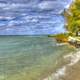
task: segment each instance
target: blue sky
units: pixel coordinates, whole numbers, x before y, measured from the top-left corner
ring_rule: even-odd
[[[8,0],[10,1],[6,0],[2,0],[2,1],[0,0],[0,35],[40,35],[55,34],[62,33],[66,31],[64,27],[65,23],[65,21],[64,17],[60,15],[64,10],[66,8],[68,8],[72,1],[73,0],[65,0],[67,1],[63,0],[61,3],[61,0],[34,0],[34,3],[33,0]]]

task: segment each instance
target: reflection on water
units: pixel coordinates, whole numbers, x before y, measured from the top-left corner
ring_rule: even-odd
[[[61,55],[65,53],[67,53],[71,51],[71,49],[69,47],[65,46],[56,46],[56,42],[53,38],[49,38],[45,36],[46,37],[41,36],[37,37],[33,37],[19,36],[1,36],[0,39],[0,80],[37,80],[45,76],[53,70],[56,62],[56,59]]]
[[[69,7],[72,2],[72,0],[65,0],[67,1],[63,0],[64,1],[58,0],[53,0],[55,1],[49,0],[51,1],[45,0],[34,0],[34,3],[33,0],[28,1],[30,0],[2,0],[4,1],[0,1],[0,35],[32,35],[53,34],[64,32],[65,32],[64,26],[65,22],[64,17],[60,15],[64,10],[65,9],[69,8]]]

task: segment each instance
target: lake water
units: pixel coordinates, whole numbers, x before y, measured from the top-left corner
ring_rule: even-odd
[[[60,57],[61,55],[66,54],[67,54],[73,50],[68,46],[64,45],[66,46],[60,46],[58,45],[57,47],[56,41],[52,38],[50,38],[45,36],[41,36],[35,37],[37,36],[32,37],[24,36],[0,36],[0,80],[43,80],[41,79],[48,75],[53,71],[55,66],[56,66],[56,62]]]

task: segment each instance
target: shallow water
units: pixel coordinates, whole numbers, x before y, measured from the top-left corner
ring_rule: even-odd
[[[35,37],[21,36],[1,36],[0,39],[0,80],[23,80],[21,79],[26,80],[39,80],[46,76],[50,73],[51,73],[52,70],[54,70],[54,68],[56,65],[56,60],[60,58],[59,57],[65,53],[66,54],[72,51],[72,49],[67,46],[58,46],[56,45],[56,41],[52,38],[40,36],[36,37],[35,35]]]

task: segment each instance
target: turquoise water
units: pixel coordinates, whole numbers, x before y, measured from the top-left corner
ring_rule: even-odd
[[[65,53],[68,53],[72,50],[67,46],[56,46],[56,41],[52,38],[40,36],[39,37],[33,36],[35,37],[21,36],[0,36],[0,80],[41,80],[42,77],[43,79],[43,77],[48,75],[55,65],[56,61],[61,55]]]

